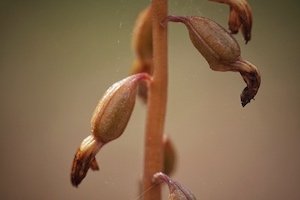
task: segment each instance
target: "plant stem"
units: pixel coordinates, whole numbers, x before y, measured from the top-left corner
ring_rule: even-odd
[[[168,66],[167,68],[168,60],[167,37],[167,24],[163,28],[160,23],[168,14],[168,0],[152,0],[152,16],[153,38],[153,61],[154,65],[153,78],[149,90],[148,105],[146,126],[145,135],[145,144],[144,167],[143,182],[144,200],[161,200],[161,190],[159,185],[153,184],[152,180],[153,174],[162,171],[163,167],[163,151],[162,142],[164,127],[166,109],[168,76]]]

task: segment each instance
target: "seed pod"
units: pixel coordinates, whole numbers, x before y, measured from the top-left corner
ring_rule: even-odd
[[[137,87],[137,83],[141,80],[149,79],[149,76],[145,73],[140,73],[128,77],[114,84],[108,89],[99,102],[93,114],[91,122],[91,131],[94,136],[101,142],[106,143],[120,136],[123,132],[126,127],[134,107]]]
[[[193,44],[208,62],[211,69],[217,71],[227,71],[240,72],[244,80],[248,84],[241,95],[242,107],[249,103],[252,98],[253,99],[257,92],[260,85],[260,76],[259,72],[255,66],[246,61],[241,58],[240,53],[240,48],[237,42],[233,36],[227,31],[215,22],[209,19],[201,17],[173,16],[169,16],[164,19],[163,24],[169,21],[176,22],[180,22],[185,24],[189,32],[190,38]]]
[[[136,21],[133,32],[132,41],[132,45],[135,52],[136,56],[132,65],[131,72],[130,74],[143,73],[147,73],[152,76],[153,72],[153,49],[152,26],[152,17],[151,6],[146,7],[139,15]],[[142,100],[145,104],[147,101],[148,87],[140,83],[138,90],[138,95]]]
[[[196,200],[196,197],[190,192],[182,186],[177,182],[173,180],[165,174],[161,172],[154,174],[154,176],[153,177],[155,182],[162,181],[166,183],[168,185],[170,193],[169,194],[168,200]]]
[[[152,29],[151,6],[149,6],[143,10],[139,15],[136,21],[133,32],[132,41],[132,45],[138,58],[142,59],[142,60],[151,58],[152,60],[153,54],[152,33]]]
[[[251,39],[252,19],[252,13],[249,5],[246,0],[209,0],[212,1],[222,3],[229,5],[230,6],[229,23],[228,21],[229,26],[229,30],[230,29],[232,33],[237,33],[240,28],[242,29],[242,33],[246,42],[246,43]]]
[[[131,74],[143,73],[147,73],[151,75],[153,74],[153,63],[152,58],[150,59],[145,59],[143,60],[139,58],[135,58],[134,62],[133,63]],[[147,102],[148,94],[148,87],[146,83],[142,83],[140,84],[139,84],[137,93],[141,100],[145,103]]]
[[[173,144],[170,139],[167,135],[164,135],[163,140],[163,146],[164,156],[163,173],[164,173],[169,176],[173,173],[176,167],[176,163],[177,157],[175,149]]]
[[[98,170],[99,168],[94,156],[97,154],[103,145],[117,138],[122,134],[126,127],[134,107],[137,87],[139,82],[150,80],[150,76],[145,73],[140,73],[128,77],[112,85],[106,92],[100,100],[93,114],[91,122],[91,129],[92,135],[88,136],[81,144],[76,153],[73,162],[71,173],[71,181],[74,186],[77,186],[84,178],[89,168],[93,170]]]
[[[186,25],[188,29],[191,41],[194,45],[207,61],[212,69],[218,71],[222,71],[222,67],[218,66],[221,61],[230,63],[235,61],[240,55],[240,48],[235,38],[222,27],[215,22],[207,18],[201,17],[176,16],[169,16],[165,18],[164,22],[172,21],[173,22],[180,22]]]

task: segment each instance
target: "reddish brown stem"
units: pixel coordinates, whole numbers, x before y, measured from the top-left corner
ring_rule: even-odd
[[[167,54],[167,26],[161,26],[161,22],[168,14],[168,4],[167,0],[152,0],[153,47],[153,61],[154,65],[153,78],[150,87],[148,101],[148,106],[146,126],[145,139],[144,171],[143,180],[144,200],[161,200],[161,193],[160,186],[153,183],[152,178],[155,173],[162,171],[163,165],[163,149],[162,142],[164,127],[166,108],[167,94],[168,74],[167,61],[168,63]]]

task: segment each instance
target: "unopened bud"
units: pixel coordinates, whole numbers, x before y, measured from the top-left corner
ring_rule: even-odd
[[[89,168],[93,170],[98,170],[99,168],[94,156],[99,152],[99,151],[103,145],[117,138],[122,134],[126,127],[134,107],[136,95],[137,86],[139,82],[150,80],[150,76],[145,73],[140,73],[128,77],[112,85],[106,92],[100,100],[93,114],[91,122],[91,129],[92,135],[88,136],[81,144],[76,153],[73,162],[71,174],[71,181],[74,186],[78,185],[86,175]]]
[[[173,144],[169,137],[166,135],[164,135],[163,140],[163,144],[164,158],[163,171],[166,175],[170,176],[174,171],[175,170],[177,157],[175,149]]]
[[[134,62],[132,67],[131,74],[144,73],[146,73],[152,75],[153,73],[153,62],[151,57],[151,59],[147,59],[135,58]],[[137,93],[141,100],[145,103],[147,102],[148,94],[148,87],[147,83],[143,82],[139,84]]]
[[[138,58],[142,59],[142,60],[151,58],[152,60],[153,54],[152,31],[152,23],[151,10],[151,6],[149,6],[143,10],[139,15],[136,21],[133,32],[132,41],[133,49],[134,49],[136,53]]]
[[[126,127],[134,107],[135,103],[136,96],[137,86],[140,80],[143,80],[151,78],[145,73],[140,73],[128,77],[114,84],[108,89],[99,102],[93,114],[91,122],[91,131],[94,136],[101,142],[106,143],[120,136],[123,132]]]
[[[185,24],[189,32],[190,38],[192,42],[197,49],[203,56],[207,61],[211,69],[217,71],[227,71],[240,72],[244,80],[248,84],[241,95],[242,107],[249,103],[252,98],[253,99],[257,92],[260,85],[260,75],[258,69],[253,65],[246,61],[241,58],[240,53],[241,55],[240,48],[235,38],[227,31],[215,22],[207,18],[199,17],[173,16],[169,16],[164,19],[163,24],[169,21],[176,22],[180,22]]]
[[[131,74],[142,73],[147,73],[152,76],[153,72],[153,48],[152,25],[151,6],[146,7],[139,15],[136,21],[133,32],[132,41],[132,45],[135,52],[136,56],[132,65]],[[147,101],[148,87],[144,84],[140,84],[138,90],[138,95],[142,100],[145,104]]]
[[[223,69],[219,66],[214,64],[218,64],[221,62],[228,62],[230,63],[235,61],[240,55],[240,48],[234,37],[229,33],[225,29],[215,22],[207,18],[201,17],[177,16],[169,16],[165,18],[164,22],[172,21],[173,22],[180,22],[186,25],[189,32],[190,38],[193,44],[199,52],[200,52],[210,65],[213,70],[221,71]]]

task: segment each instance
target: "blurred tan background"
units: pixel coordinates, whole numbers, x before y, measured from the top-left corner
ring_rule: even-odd
[[[129,124],[124,134],[117,140],[105,146],[97,156],[101,172],[89,172],[78,189],[71,186],[70,179],[70,169],[74,154],[81,141],[90,134],[90,119],[97,102],[107,88],[115,82],[127,76],[134,55],[131,48],[131,35],[136,16],[150,2],[146,0],[140,1],[111,0],[103,1],[2,1],[0,3],[0,102],[1,106],[0,121],[0,199],[90,199],[123,199],[134,200],[138,197],[137,182],[142,172],[145,107],[138,101]],[[169,24],[169,59],[170,69],[168,110],[165,131],[169,134],[176,146],[179,161],[173,178],[180,182],[195,194],[198,199],[223,200],[241,199],[246,200],[300,200],[300,110],[299,101],[300,95],[299,44],[299,0],[273,1],[249,0],[254,15],[253,38],[246,46],[240,33],[236,37],[241,46],[243,57],[258,67],[262,76],[262,85],[255,100],[242,109],[239,96],[245,85],[239,73],[224,73],[211,71],[204,59],[194,48],[189,40],[187,31],[182,24]],[[170,14],[185,15],[199,15],[209,17],[227,28],[228,10],[227,6],[206,1],[190,0],[170,0]]]

